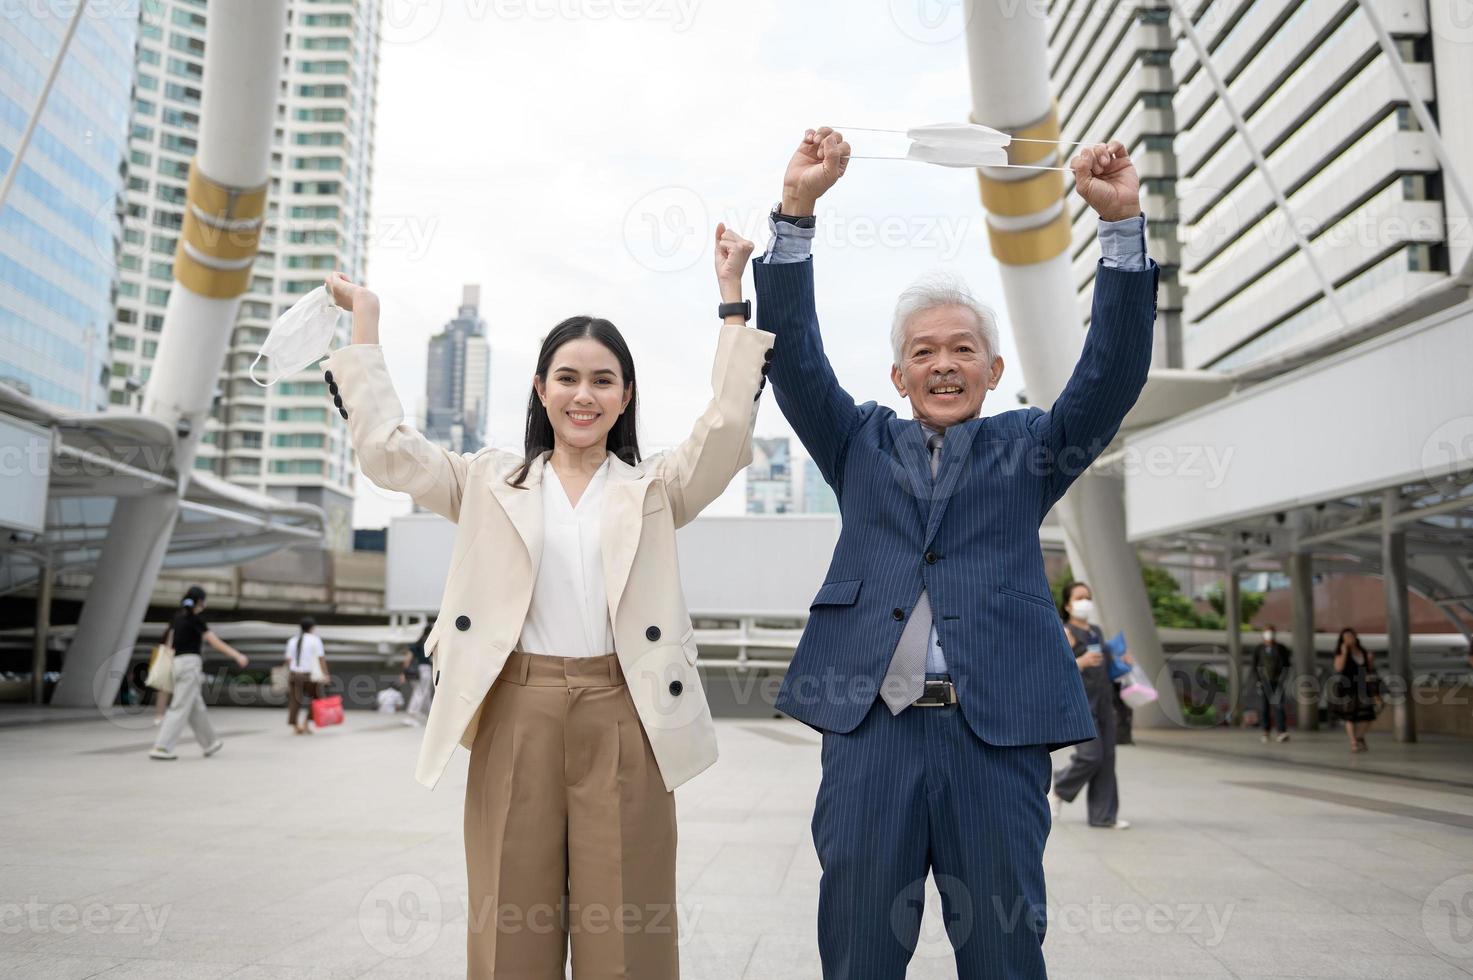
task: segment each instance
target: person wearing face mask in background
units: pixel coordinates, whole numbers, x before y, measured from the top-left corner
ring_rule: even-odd
[[[1262,742],[1269,742],[1271,735],[1276,741],[1283,742],[1289,739],[1287,728],[1285,690],[1290,671],[1291,651],[1276,640],[1276,627],[1270,623],[1263,631],[1261,641],[1253,650],[1251,660],[1252,671],[1258,685],[1261,709]],[[1277,734],[1271,733],[1276,726]]]
[[[1063,588],[1061,610],[1065,632],[1076,659],[1098,733],[1096,738],[1078,745],[1068,765],[1055,773],[1048,799],[1054,818],[1059,816],[1064,803],[1071,802],[1087,784],[1088,823],[1094,828],[1128,829],[1130,822],[1118,818],[1118,788],[1116,776],[1116,719],[1111,678],[1103,649],[1103,634],[1099,627],[1093,624],[1094,609],[1090,587],[1082,582],[1070,582]],[[1122,657],[1127,663],[1132,662],[1127,652]]]

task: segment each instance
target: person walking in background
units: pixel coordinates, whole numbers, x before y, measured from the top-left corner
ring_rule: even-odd
[[[304,617],[299,623],[299,632],[287,641],[284,657],[289,669],[289,701],[288,722],[296,734],[312,734],[312,701],[321,694],[321,685],[331,680],[322,641],[315,631],[315,621],[310,617]],[[298,723],[299,709],[306,711],[304,719]]]
[[[418,639],[407,647],[403,664],[405,676],[414,680],[414,689],[407,707],[403,724],[411,726],[422,724],[427,720],[433,695],[433,683],[431,662],[424,646],[435,622],[431,621],[426,622]]]
[[[1077,746],[1068,765],[1055,773],[1049,799],[1052,815],[1057,819],[1064,803],[1072,802],[1087,784],[1088,823],[1094,828],[1128,829],[1130,822],[1118,818],[1118,787],[1116,775],[1116,715],[1113,701],[1114,688],[1103,648],[1103,632],[1092,621],[1094,610],[1090,588],[1083,582],[1066,583],[1062,593],[1061,616],[1085,689],[1098,736]]]
[[[1268,743],[1273,728],[1277,727],[1277,733],[1271,736],[1278,742],[1288,741],[1285,695],[1285,686],[1290,673],[1291,654],[1288,648],[1276,640],[1276,627],[1270,623],[1263,631],[1261,641],[1252,652],[1251,667],[1259,689],[1261,710],[1262,742]]]
[[[206,603],[206,591],[197,584],[189,587],[165,634],[164,645],[174,648],[172,675],[173,687],[168,709],[148,757],[157,760],[176,760],[174,748],[187,721],[206,757],[214,754],[224,745],[211,725],[202,693],[203,644],[207,644],[216,651],[234,660],[241,668],[249,665],[246,657],[211,631],[203,616]]]
[[[1375,720],[1381,696],[1373,655],[1362,647],[1355,629],[1347,627],[1340,631],[1333,660],[1328,701],[1331,713],[1343,721],[1352,753],[1368,751],[1365,734],[1371,722]]]

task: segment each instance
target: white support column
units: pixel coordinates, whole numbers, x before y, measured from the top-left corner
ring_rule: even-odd
[[[1315,680],[1316,655],[1314,645],[1315,626],[1312,575],[1312,554],[1307,551],[1297,551],[1290,555],[1288,569],[1291,585],[1294,686],[1298,715],[1298,729],[1306,731],[1316,730],[1318,726],[1319,687]]]
[[[1241,623],[1242,617],[1241,591],[1238,567],[1234,564],[1231,548],[1225,554],[1224,612],[1229,660],[1229,717],[1232,724],[1237,725],[1241,720],[1243,698],[1242,683],[1243,676]]]
[[[1383,490],[1382,513],[1382,570],[1386,604],[1387,666],[1393,679],[1392,692],[1398,696],[1387,700],[1392,704],[1392,720],[1395,737],[1398,742],[1417,742],[1412,684],[1414,677],[1411,663],[1409,607],[1405,526],[1394,521],[1401,504],[1397,488]]]
[[[178,513],[178,501],[186,487],[242,294],[248,285],[273,138],[286,20],[286,0],[212,0],[209,8],[198,152],[192,165],[186,219],[174,265],[175,281],[169,297],[157,353],[141,412],[167,422],[177,433],[172,468],[179,482],[175,493],[119,499],[52,704],[110,707],[131,656]]]

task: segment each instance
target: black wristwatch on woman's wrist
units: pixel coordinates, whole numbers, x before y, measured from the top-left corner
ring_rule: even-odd
[[[751,302],[748,298],[738,302],[723,303],[718,306],[718,317],[723,320],[729,316],[736,315],[741,315],[745,321],[750,321],[752,313]]]

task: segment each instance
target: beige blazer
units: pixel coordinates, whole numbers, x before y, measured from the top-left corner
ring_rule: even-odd
[[[408,493],[418,504],[458,524],[439,616],[425,646],[432,659],[435,693],[415,773],[417,782],[433,789],[457,745],[472,746],[484,698],[519,639],[531,598],[542,545],[541,482],[546,456],[534,461],[522,490],[505,481],[522,463],[521,455],[489,448],[466,455],[438,448],[407,423],[378,345],[352,345],[335,350],[324,363],[330,392],[346,420],[363,474],[381,488]],[[723,324],[716,349],[712,399],[688,438],[675,449],[649,457],[635,467],[611,457],[602,518],[602,558],[618,657],[631,695],[667,788],[672,790],[711,765],[718,758],[714,728],[696,665],[698,653],[679,578],[675,530],[691,521],[752,459],[751,435],[775,335],[746,326]]]

